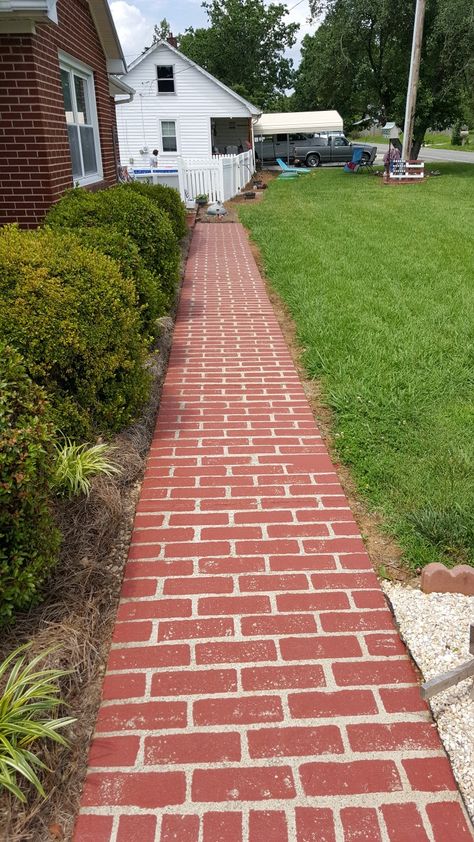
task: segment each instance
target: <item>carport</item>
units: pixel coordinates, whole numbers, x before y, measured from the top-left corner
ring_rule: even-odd
[[[290,139],[290,134],[302,133],[311,134],[317,134],[343,131],[343,120],[339,113],[335,110],[321,111],[287,112],[262,114],[253,124],[254,138],[283,134],[287,135],[287,157],[289,161]]]

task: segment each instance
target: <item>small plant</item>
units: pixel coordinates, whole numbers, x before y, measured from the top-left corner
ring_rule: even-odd
[[[68,673],[62,670],[38,668],[39,663],[54,650],[49,650],[26,663],[25,651],[29,646],[25,645],[18,648],[0,664],[0,679],[2,683],[8,671],[9,675],[0,698],[0,786],[9,791],[22,802],[26,802],[26,797],[18,784],[18,776],[32,784],[41,796],[47,797],[36,770],[47,769],[46,765],[31,750],[32,745],[39,740],[50,739],[64,746],[68,745],[67,740],[57,731],[74,723],[76,719],[69,717],[57,717],[53,715],[61,703],[57,680]]]
[[[208,195],[206,194],[200,194],[195,197],[196,204],[200,205],[204,205],[208,203]]]
[[[461,122],[457,121],[452,128],[451,139],[451,146],[462,146],[461,126]]]
[[[112,448],[106,444],[99,444],[90,446],[86,444],[78,445],[66,438],[64,445],[55,445],[56,453],[56,460],[55,473],[53,481],[53,487],[58,493],[71,497],[76,496],[81,493],[86,495],[90,494],[92,477],[101,474],[109,477],[119,474],[121,470],[119,466],[109,460],[109,456],[112,452]]]

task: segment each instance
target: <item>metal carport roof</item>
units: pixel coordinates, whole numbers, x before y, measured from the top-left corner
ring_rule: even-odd
[[[338,131],[343,132],[343,120],[339,113],[334,110],[322,111],[288,112],[262,114],[254,124],[254,132],[255,136],[262,135],[285,134],[303,132],[312,133]]]

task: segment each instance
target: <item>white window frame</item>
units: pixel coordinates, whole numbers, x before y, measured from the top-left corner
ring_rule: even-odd
[[[176,67],[174,63],[163,63],[155,65],[155,71],[157,90],[157,95],[160,97],[171,97],[177,95],[176,80]],[[172,67],[173,75],[174,91],[163,92],[159,91],[158,86],[158,67]]]
[[[164,156],[175,157],[180,155],[180,143],[179,122],[176,117],[171,116],[167,117],[160,118],[159,123],[159,145],[160,155]],[[176,144],[177,148],[176,151],[165,151],[163,148],[163,144],[162,123],[175,122],[176,138]]]
[[[103,170],[98,119],[95,93],[94,76],[93,70],[89,67],[76,59],[63,52],[59,52],[59,68],[75,75],[85,80],[87,84],[91,121],[90,125],[92,125],[97,166],[97,172],[79,177],[73,175],[73,181],[81,186],[85,186],[99,182],[103,180]],[[74,111],[77,111],[75,88],[74,84],[70,85]],[[79,147],[82,169],[84,170],[82,154],[82,146],[79,142]]]

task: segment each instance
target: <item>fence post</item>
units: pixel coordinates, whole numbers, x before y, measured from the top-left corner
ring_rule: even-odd
[[[218,187],[220,195],[217,200],[223,202],[226,200],[225,194],[224,181],[224,168],[222,156],[217,159],[218,165],[218,179],[219,187]]]
[[[186,199],[185,181],[184,174],[184,170],[183,159],[180,157],[177,158],[178,182],[179,190],[181,198],[184,202]]]

